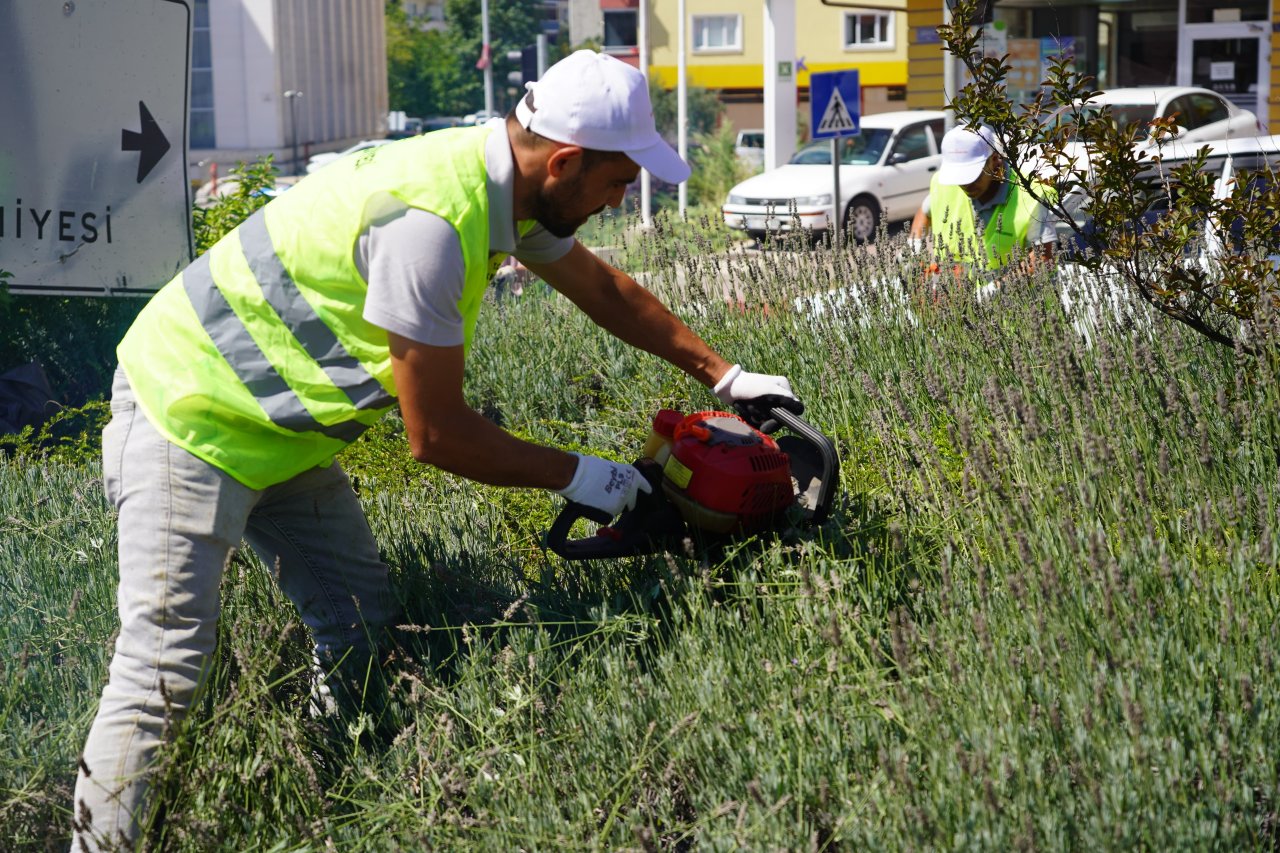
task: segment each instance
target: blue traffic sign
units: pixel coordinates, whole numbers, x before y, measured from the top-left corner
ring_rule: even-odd
[[[814,73],[810,77],[810,97],[812,138],[817,139],[856,135],[860,132],[860,94],[859,73],[856,68],[842,71]]]

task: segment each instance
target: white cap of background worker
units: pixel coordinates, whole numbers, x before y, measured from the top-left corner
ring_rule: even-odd
[[[622,152],[638,165],[667,183],[681,183],[689,178],[690,168],[657,132],[645,77],[640,71],[611,56],[580,49],[549,68],[539,81],[526,83],[528,94],[516,105],[516,118],[524,128],[554,141],[600,151]]]
[[[992,154],[997,154],[994,132],[989,126],[983,125],[976,128],[956,126],[945,134],[941,143],[941,155],[942,161],[938,174],[938,182],[943,185],[966,186],[977,181]]]

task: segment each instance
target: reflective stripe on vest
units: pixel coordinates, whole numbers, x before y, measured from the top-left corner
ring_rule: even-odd
[[[242,250],[266,299],[289,330],[335,385],[345,393],[357,409],[385,408],[394,404],[395,398],[386,393],[382,386],[343,346],[334,333],[303,297],[277,256],[263,217],[247,220],[239,230]]]
[[[425,209],[450,223],[459,234],[466,277],[457,301],[468,346],[489,277],[489,210],[484,144],[492,130],[468,127],[404,140],[343,159],[304,180],[248,218],[153,297],[119,345],[118,356],[143,412],[166,438],[253,488],[262,489],[329,461],[396,402],[387,333],[362,317],[367,286],[354,261],[355,243],[372,220],[393,207]]]
[[[354,441],[368,427],[352,420],[327,427],[315,420],[246,330],[221,291],[215,284],[209,270],[209,256],[205,253],[183,272],[183,286],[200,322],[219,352],[276,425],[297,432],[313,431],[346,442]]]

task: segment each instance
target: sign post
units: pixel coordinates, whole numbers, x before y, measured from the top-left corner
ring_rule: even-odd
[[[191,11],[187,0],[18,0],[0,6],[0,131],[0,269],[12,274],[7,286],[12,292],[57,295],[116,295],[154,292],[185,267],[193,255],[187,158],[188,81]]]
[[[830,138],[833,179],[831,230],[833,247],[839,245],[842,214],[840,194],[840,140],[846,136],[857,135],[860,131],[860,90],[858,69],[816,73],[810,75],[811,125],[814,139]]]

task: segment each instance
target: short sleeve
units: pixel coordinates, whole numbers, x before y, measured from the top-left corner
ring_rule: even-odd
[[[1042,245],[1057,242],[1056,216],[1043,204],[1037,204],[1033,219],[1028,228],[1028,242],[1032,245]]]
[[[357,266],[369,285],[363,313],[364,319],[383,329],[422,344],[445,347],[461,345],[464,340],[464,327],[459,305],[465,284],[465,265],[458,233],[446,220],[432,213],[414,208],[405,208],[371,224],[358,239],[355,252]]]
[[[555,236],[540,225],[536,225],[528,233],[518,239],[514,254],[518,260],[525,264],[550,263],[560,259],[569,252],[575,241],[573,237],[561,238]]]

